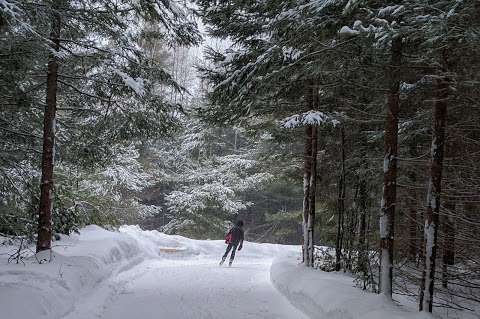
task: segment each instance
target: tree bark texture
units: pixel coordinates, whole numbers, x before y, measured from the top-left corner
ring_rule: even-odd
[[[38,224],[38,232],[36,252],[51,249],[52,229],[52,214],[54,194],[54,183],[53,178],[54,162],[55,132],[57,92],[58,60],[55,53],[51,53],[49,59],[47,70],[46,104],[45,106],[43,136],[42,170],[40,190],[41,190],[40,198]],[[58,52],[60,47],[60,14],[53,5],[52,24],[50,37],[52,50]]]
[[[318,140],[317,136],[318,130],[316,126],[312,127],[311,136],[312,147],[310,183],[309,190],[310,190],[309,197],[309,213],[308,226],[309,244],[309,248],[310,266],[314,266],[314,236],[315,214],[316,188],[317,172],[317,164]]]
[[[444,79],[437,79],[435,84],[436,90],[436,100],[434,104],[430,170],[427,198],[427,207],[425,215],[424,242],[424,260],[419,305],[420,311],[432,312],[433,304],[434,284],[437,249],[437,244],[439,221],[441,188],[444,152],[446,122],[447,112],[448,82]]]
[[[308,267],[313,267],[314,263],[314,236],[316,183],[317,175],[316,161],[318,148],[317,130],[317,126],[307,125],[305,129],[304,163],[304,189],[303,212],[303,245],[302,252],[304,265]],[[317,87],[310,82],[307,85],[305,97],[308,111],[312,109],[318,104],[317,95]]]
[[[366,242],[366,237],[367,197],[367,185],[366,181],[363,177],[359,183],[359,212],[360,210],[359,218],[359,225],[358,248],[358,267],[360,272],[365,279],[368,275],[368,254]],[[363,288],[365,291],[366,287],[364,279],[364,284]]]
[[[335,270],[338,271],[341,269],[341,264],[343,244],[344,230],[344,223],[345,201],[345,146],[344,148],[345,141],[345,137],[344,128],[342,125],[340,134],[341,146],[341,153],[340,172],[338,188],[337,209],[337,224],[336,249],[336,255]]]
[[[384,170],[383,193],[381,204],[380,225],[380,292],[390,299],[392,298],[393,265],[394,243],[394,232],[396,197],[398,130],[399,95],[400,73],[400,69],[402,54],[402,37],[396,37],[392,40],[390,74],[389,84],[390,86],[388,96],[388,110],[386,119],[385,136]]]
[[[454,265],[455,261],[455,223],[454,219],[456,207],[454,200],[450,200],[445,203],[446,212],[443,221],[443,226],[444,238],[443,243],[442,268],[442,286],[447,289],[449,276],[448,273],[448,266]]]

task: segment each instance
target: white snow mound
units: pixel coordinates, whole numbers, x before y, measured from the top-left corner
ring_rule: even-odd
[[[434,319],[432,315],[401,307],[387,300],[384,296],[364,291],[355,287],[352,278],[342,273],[319,271],[299,265],[290,259],[275,259],[272,264],[270,275],[271,280],[278,290],[284,294],[290,301],[294,305],[312,318],[349,319]]]
[[[17,247],[7,246],[0,247],[0,253],[4,253],[0,258],[0,308],[4,317],[10,319],[44,318],[55,319],[72,311],[75,301],[83,296],[113,273],[131,268],[143,260],[140,248],[137,241],[130,236],[120,232],[110,232],[96,226],[89,226],[81,230],[81,235],[66,236],[59,241],[54,242],[50,263],[39,264],[33,255],[19,264],[7,264],[8,253],[14,251]]]

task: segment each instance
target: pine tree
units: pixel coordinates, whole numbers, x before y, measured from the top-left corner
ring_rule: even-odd
[[[447,109],[448,87],[448,83],[445,78],[435,79],[436,95],[436,99],[434,103],[434,109],[432,137],[430,173],[427,198],[427,207],[425,215],[425,244],[424,265],[420,296],[420,310],[432,312],[433,304],[433,298],[438,239],[438,230],[440,219],[440,202],[443,164],[444,156]]]
[[[53,162],[74,162],[81,168],[107,162],[114,157],[110,149],[104,146],[141,138],[150,138],[163,135],[175,125],[173,113],[181,109],[177,103],[169,101],[163,93],[162,88],[185,92],[158,61],[151,59],[139,45],[139,39],[162,41],[166,44],[192,45],[198,42],[199,36],[188,9],[169,2],[154,1],[143,4],[137,3],[127,3],[111,6],[109,2],[88,2],[55,1],[44,4],[9,1],[10,6],[3,7],[9,25],[6,29],[6,36],[17,35],[8,39],[18,47],[19,57],[8,54],[14,59],[29,63],[21,66],[25,69],[24,77],[18,86],[7,85],[7,95],[18,96],[18,90],[24,91],[22,100],[12,100],[12,104],[25,104],[26,116],[32,117],[38,114],[37,107],[44,107],[42,89],[45,81],[35,73],[50,58],[47,82],[47,102],[46,106],[42,193],[40,201],[39,250],[48,249],[52,231],[51,226],[52,211],[53,195]],[[55,34],[59,27],[62,35],[52,42],[45,34]],[[157,22],[161,28],[154,30],[147,30],[146,25]],[[7,138],[18,138],[17,130]],[[35,166],[36,158],[26,158]],[[13,160],[9,166],[17,166]],[[35,123],[35,130],[41,127]]]
[[[390,90],[388,94],[388,107],[385,131],[385,146],[384,169],[383,194],[381,207],[382,211],[380,218],[381,258],[380,271],[381,275],[380,282],[380,291],[391,299],[392,295],[393,268],[395,212],[396,198],[398,142],[398,124],[399,102],[399,90],[400,80],[399,76],[401,64],[402,48],[402,37],[398,36],[392,40],[391,55],[391,67]]]
[[[56,55],[58,54],[60,48],[61,26],[61,19],[59,11],[61,5],[61,1],[54,1],[52,7],[50,42],[52,42],[51,47],[52,52],[49,58],[48,65],[46,89],[46,101],[44,117],[43,142],[41,188],[38,227],[37,248],[37,252],[51,249],[52,227],[52,215],[54,191],[53,171],[54,165],[55,131],[57,100],[58,59]]]

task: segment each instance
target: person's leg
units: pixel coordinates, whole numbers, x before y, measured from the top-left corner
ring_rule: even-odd
[[[232,251],[230,258],[229,265],[231,265],[232,264],[235,257],[235,253],[237,249],[238,243],[236,244],[234,244],[232,248],[233,248]]]
[[[227,245],[229,246],[227,246],[225,254],[224,254],[220,263],[220,265],[222,265],[226,259],[229,253],[233,246],[231,243],[229,244]]]

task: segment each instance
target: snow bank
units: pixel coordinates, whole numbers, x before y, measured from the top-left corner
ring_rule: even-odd
[[[9,253],[16,250],[16,247],[6,245],[0,246],[0,308],[4,317],[10,319],[45,318],[51,319],[58,318],[72,311],[76,300],[84,296],[100,283],[114,273],[128,269],[139,263],[143,258],[137,241],[129,236],[118,232],[110,232],[96,226],[89,226],[81,230],[81,235],[66,236],[59,241],[54,242],[50,263],[41,264],[37,262],[33,253],[20,264],[7,263]]]
[[[77,311],[76,304],[81,300],[87,299],[93,292],[115,283],[105,282],[131,269],[146,259],[158,259],[170,265],[194,263],[199,260],[216,264],[224,252],[226,246],[222,240],[194,240],[179,236],[166,235],[157,231],[143,231],[137,226],[123,226],[117,231],[108,231],[97,226],[89,226],[82,229],[79,234],[64,236],[58,241],[54,241],[50,263],[39,264],[33,254],[34,247],[29,247],[26,252],[31,255],[20,264],[8,263],[8,256],[18,249],[11,244],[0,244],[0,309],[2,309],[2,318],[15,319],[55,319],[62,318]],[[276,257],[298,254],[300,247],[269,244],[260,244],[245,242],[244,249],[237,254],[237,260],[258,258],[262,263],[269,262]],[[104,298],[108,298],[109,290],[105,288]]]
[[[137,226],[124,226],[119,229],[121,233],[127,234],[139,242],[143,251],[150,257],[159,257],[167,259],[183,259],[186,257],[191,258],[210,259],[213,257],[218,260],[225,251],[226,246],[223,240],[196,240],[176,235],[168,235],[155,230],[151,231],[146,231],[142,230]],[[239,259],[246,258],[250,259],[254,258],[269,259],[273,259],[280,256],[296,256],[301,251],[300,246],[260,243],[244,242],[244,249],[236,254]],[[161,250],[175,248],[179,251],[177,253],[165,252]]]
[[[313,318],[346,319],[432,319],[433,316],[400,306],[386,300],[384,296],[363,291],[354,286],[352,278],[340,273],[320,271],[306,268],[290,260],[276,259],[272,264],[270,276],[273,283],[295,306]]]

